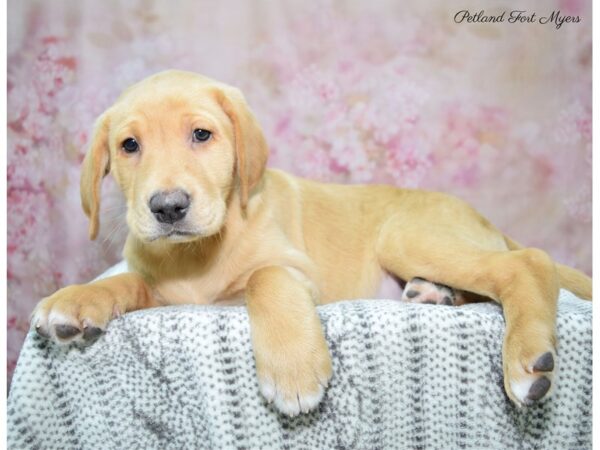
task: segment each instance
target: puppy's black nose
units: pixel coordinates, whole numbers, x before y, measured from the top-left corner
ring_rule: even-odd
[[[159,222],[172,224],[184,218],[188,210],[190,203],[190,199],[189,194],[181,190],[177,190],[172,192],[160,192],[153,195],[149,201],[149,208]]]

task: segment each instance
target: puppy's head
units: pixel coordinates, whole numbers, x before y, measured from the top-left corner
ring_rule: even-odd
[[[81,181],[81,197],[83,209],[90,219],[89,234],[92,240],[98,235],[101,181],[110,171],[122,190],[127,201],[127,221],[130,231],[143,241],[169,240],[175,242],[190,241],[213,235],[223,227],[232,191],[239,190],[240,207],[245,208],[251,191],[261,179],[268,155],[266,143],[260,128],[239,90],[193,73],[178,71],[167,71],[152,76],[127,89],[114,104],[98,119],[89,150],[84,160]]]

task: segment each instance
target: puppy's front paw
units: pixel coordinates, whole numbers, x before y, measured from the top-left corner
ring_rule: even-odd
[[[109,321],[121,313],[112,295],[100,287],[89,285],[72,285],[61,289],[52,295],[43,299],[35,308],[31,317],[31,325],[41,336],[51,339],[60,344],[65,344],[76,341],[83,342],[92,342],[103,333]]]
[[[262,394],[269,402],[273,402],[280,411],[290,416],[295,416],[301,412],[307,412],[314,408],[320,403],[332,374],[331,360],[325,340],[321,334],[320,339],[314,339],[313,343],[305,342],[305,346],[301,347],[276,350],[272,348],[255,348],[255,354],[259,387]]]
[[[401,300],[405,302],[427,304],[448,305],[450,306],[462,303],[462,294],[447,286],[435,283],[416,277],[407,283],[403,291]]]

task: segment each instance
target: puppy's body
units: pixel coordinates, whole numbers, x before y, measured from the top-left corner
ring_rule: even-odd
[[[237,195],[232,195],[225,224],[221,233],[203,241],[177,244],[148,245],[133,235],[129,236],[125,249],[125,256],[133,270],[144,274],[152,283],[158,298],[169,304],[188,303],[206,304],[233,299],[243,299],[249,275],[263,267],[278,265],[296,269],[311,280],[319,294],[318,303],[327,303],[341,299],[372,298],[378,291],[385,273],[378,260],[376,249],[378,232],[386,217],[401,210],[402,201],[416,204],[427,198],[439,194],[416,191],[406,191],[386,186],[347,186],[319,183],[295,177],[282,171],[269,169],[251,197],[246,211],[240,211]]]
[[[90,218],[90,237],[96,237],[99,224],[99,195],[101,178],[110,170],[127,197],[129,234],[124,253],[132,272],[86,285],[68,286],[40,303],[31,320],[40,333],[62,342],[95,337],[116,314],[141,308],[177,303],[224,304],[247,302],[259,383],[262,394],[288,415],[311,409],[320,401],[331,374],[331,361],[314,305],[345,299],[374,297],[386,275],[407,281],[418,277],[499,302],[503,305],[507,328],[503,350],[505,387],[509,397],[519,405],[534,403],[549,392],[554,371],[556,302],[560,285],[585,298],[591,298],[591,280],[580,272],[554,263],[543,250],[523,248],[505,236],[464,202],[444,194],[379,186],[343,186],[307,181],[276,170],[264,170],[268,152],[261,130],[238,90],[186,72],[167,72],[151,77],[128,90],[99,120],[92,146],[84,164],[81,187],[83,208]]]

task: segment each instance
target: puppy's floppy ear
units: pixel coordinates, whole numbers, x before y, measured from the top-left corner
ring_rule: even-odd
[[[97,237],[99,229],[99,218],[100,202],[101,184],[103,177],[109,173],[110,169],[110,156],[108,142],[109,116],[108,111],[99,117],[96,123],[91,142],[90,147],[83,161],[80,183],[80,191],[82,208],[89,219],[89,237],[92,241]]]
[[[240,196],[242,209],[247,206],[249,193],[259,182],[264,172],[269,154],[268,146],[260,126],[246,102],[242,93],[236,88],[227,87],[216,89],[216,96],[222,108],[232,122],[234,133],[238,176],[240,181]]]

